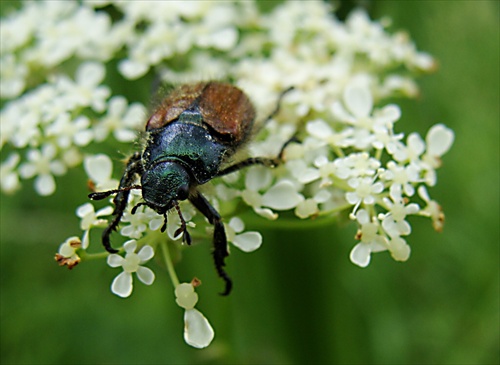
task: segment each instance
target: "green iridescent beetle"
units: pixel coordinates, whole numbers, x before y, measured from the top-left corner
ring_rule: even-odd
[[[102,234],[102,242],[106,250],[111,253],[119,252],[110,245],[110,234],[116,230],[126,208],[130,190],[141,189],[143,201],[134,206],[130,213],[134,214],[139,206],[146,205],[165,217],[161,231],[165,232],[168,211],[175,208],[181,220],[181,226],[175,235],[182,233],[184,242],[190,245],[191,239],[177,202],[188,199],[214,226],[213,253],[217,273],[225,282],[225,289],[222,295],[228,295],[232,288],[232,281],[224,269],[225,259],[228,255],[226,234],[221,216],[198,190],[198,186],[206,183],[214,178],[228,174],[247,166],[258,164],[273,167],[281,162],[283,150],[292,139],[284,144],[277,158],[249,158],[230,165],[231,157],[251,138],[255,117],[255,109],[247,96],[238,88],[230,84],[213,81],[209,82],[184,85],[174,89],[154,112],[146,124],[146,141],[144,150],[133,154],[129,159],[117,190],[89,193],[89,198],[99,201],[115,193],[113,218]],[[278,112],[279,105],[269,118]],[[135,183],[140,177],[140,185]]]

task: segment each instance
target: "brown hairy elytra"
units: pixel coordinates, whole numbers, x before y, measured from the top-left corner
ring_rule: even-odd
[[[205,124],[223,137],[222,138],[231,140],[236,146],[244,142],[249,136],[255,117],[255,110],[248,97],[239,88],[227,83],[213,81],[209,82],[183,85],[173,90],[156,110],[148,121],[145,129],[149,131],[160,128],[174,121],[179,117],[181,113],[190,108],[197,107]]]

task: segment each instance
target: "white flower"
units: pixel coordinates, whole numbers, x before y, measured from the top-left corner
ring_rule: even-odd
[[[84,232],[82,243],[82,246],[85,250],[89,244],[89,232],[92,227],[102,227],[107,225],[108,221],[104,219],[100,219],[99,217],[104,216],[111,215],[114,209],[110,206],[103,208],[96,212],[95,213],[94,206],[90,203],[85,203],[77,208],[76,212],[77,216],[81,218],[80,227]]]
[[[141,265],[150,260],[155,255],[152,247],[148,245],[143,246],[139,252],[135,253],[137,242],[134,240],[130,240],[124,243],[123,247],[125,250],[125,258],[117,254],[109,254],[107,261],[109,266],[114,267],[122,267],[123,271],[113,281],[111,287],[111,291],[118,296],[125,298],[131,295],[133,287],[132,273],[135,273],[140,281],[147,285],[151,285],[155,278],[154,272],[150,269]]]
[[[378,234],[379,228],[380,227],[378,222],[374,217],[371,221],[367,210],[360,209],[355,216],[360,227],[355,237],[361,241],[350,251],[350,261],[361,267],[366,267],[370,262],[372,252],[379,252],[387,250],[387,242],[386,238]]]
[[[4,54],[0,59],[0,93],[3,98],[14,98],[21,94],[25,87],[25,78],[28,72],[28,67],[24,64],[15,58],[14,54]]]
[[[374,198],[383,191],[383,184],[380,182],[375,182],[374,178],[368,177],[356,177],[348,180],[348,185],[355,190],[351,192],[346,192],[346,199],[349,203],[353,205],[358,206],[361,202],[365,204],[374,204],[376,199]]]
[[[81,218],[81,222],[80,225],[82,230],[87,230],[93,227],[101,227],[107,224],[107,220],[103,219],[99,219],[99,217],[108,215],[112,214],[113,208],[109,206],[102,209],[96,212],[94,210],[94,206],[90,203],[85,203],[77,208],[76,212],[77,216]]]
[[[252,207],[256,213],[268,219],[275,219],[279,216],[269,208],[263,208],[262,196],[259,192],[269,187],[272,181],[272,174],[269,169],[261,166],[253,166],[248,169],[245,176],[245,188],[241,193],[241,195],[246,204]]]
[[[434,186],[437,180],[436,176],[435,169],[441,166],[441,161],[440,157],[448,151],[453,143],[454,139],[454,134],[452,130],[441,124],[436,124],[428,132],[426,136],[426,143],[427,145],[425,154],[422,156],[422,160],[425,164],[426,169],[425,178],[427,185]]]
[[[63,113],[51,124],[46,128],[46,136],[56,136],[58,146],[62,148],[68,148],[73,143],[78,146],[85,146],[93,139],[93,132],[89,129],[90,121],[86,116],[81,116],[72,121],[69,114],[70,113]]]
[[[16,169],[18,164],[20,160],[20,156],[16,153],[12,153],[0,166],[0,180],[1,190],[9,194],[15,192],[20,186],[18,173]]]
[[[410,247],[403,238],[402,238],[398,236],[394,236],[396,237],[391,237],[388,241],[388,245],[391,255],[395,260],[400,261],[404,261],[408,260],[411,251]]]
[[[314,160],[314,165],[319,171],[320,177],[321,175],[320,187],[325,187],[333,185],[333,178],[335,174],[335,166],[333,162],[330,162],[326,156],[320,156]]]
[[[411,133],[407,138],[406,146],[402,143],[398,143],[395,147],[394,151],[390,151],[396,161],[401,162],[412,162],[420,166],[420,157],[425,150],[425,143],[420,136],[416,133]]]
[[[36,176],[35,183],[35,190],[42,196],[50,195],[54,192],[56,187],[54,178],[53,178],[52,174],[61,175],[66,172],[66,166],[59,160],[55,159],[56,155],[56,150],[54,146],[48,144],[43,146],[41,150],[32,150],[28,151],[27,156],[29,162],[22,163],[19,169],[20,175],[24,178],[30,178]]]
[[[292,174],[295,179],[302,184],[307,184],[311,182],[316,180],[322,176],[320,170],[315,167],[311,167],[302,159],[291,160],[286,162],[286,167]]]
[[[11,102],[2,113],[1,125],[2,131],[1,136],[3,145],[7,141],[11,142],[14,147],[19,148],[24,148],[28,146],[35,147],[39,145],[41,133],[40,126],[40,117],[39,113],[36,109],[32,110],[28,110],[29,105],[23,105],[25,100]]]
[[[437,124],[432,127],[428,132],[426,136],[426,141],[427,145],[426,156],[431,159],[434,162],[429,164],[434,168],[438,168],[440,164],[439,157],[446,153],[451,147],[453,143],[454,139],[454,132],[450,129],[441,124]]]
[[[83,245],[78,237],[69,237],[65,242],[60,245],[58,252],[55,256],[56,261],[58,262],[60,266],[66,266],[70,269],[78,265],[81,259],[77,253],[77,250]]]
[[[433,226],[436,231],[441,232],[443,229],[445,217],[440,205],[436,201],[431,199],[426,189],[423,185],[418,188],[418,193],[420,197],[424,200],[427,205],[419,212],[423,215],[431,218],[432,220]]]
[[[148,209],[144,208],[143,213],[144,211],[144,219],[148,222],[149,222],[148,226],[151,231],[155,231],[159,229],[163,226],[164,222],[164,217],[152,209]]]
[[[352,177],[369,176],[373,176],[377,170],[380,166],[380,161],[372,157],[366,152],[359,153],[353,153],[346,157],[342,158],[338,158],[333,162],[335,169],[335,175],[342,179],[347,179]]]
[[[96,62],[86,62],[79,67],[76,73],[75,82],[66,77],[60,77],[58,84],[58,88],[62,93],[66,93],[67,101],[73,108],[90,106],[95,112],[101,112],[105,110],[106,100],[109,96],[111,92],[107,86],[100,85],[105,75],[105,68],[103,64]]]
[[[417,214],[420,209],[416,203],[406,204],[402,196],[400,185],[392,185],[390,189],[390,195],[391,199],[383,198],[383,201],[387,207],[388,213],[379,215],[379,217],[382,221],[382,226],[389,236],[393,237],[411,234],[411,226],[405,219],[407,215]]]
[[[112,178],[112,161],[107,155],[101,154],[94,155],[85,157],[84,162],[84,168],[88,176],[92,181],[95,185],[95,191],[104,191],[114,189],[116,189],[118,185],[118,181]]]
[[[130,212],[125,212],[122,219],[122,222],[126,222],[130,224],[124,226],[120,230],[120,234],[123,236],[132,238],[137,239],[141,238],[143,234],[147,229],[147,225],[146,214],[144,214],[143,209],[137,209],[134,215]]]
[[[303,219],[313,216],[319,213],[318,203],[322,201],[316,201],[316,196],[313,198],[305,199],[298,204],[295,209],[295,215],[300,218]]]
[[[81,245],[80,239],[78,237],[74,236],[69,238],[63,243],[61,244],[59,248],[58,253],[65,258],[73,260],[79,260],[79,256],[76,253],[77,249],[79,249]]]
[[[368,85],[370,81],[363,75],[357,75],[346,87],[344,91],[343,98],[344,105],[339,102],[335,102],[331,108],[333,115],[343,122],[356,127],[351,131],[351,135],[343,140],[343,143],[361,150],[366,149],[372,146],[379,149],[385,148],[389,150],[394,149],[394,144],[402,137],[399,135],[394,135],[392,131],[394,124],[401,116],[401,112],[398,106],[394,105],[388,105],[380,109],[373,110],[373,97]]]
[[[39,64],[45,67],[54,67],[70,57],[74,54],[81,48],[86,49],[88,38],[102,38],[110,35],[102,27],[102,23],[101,19],[108,15],[92,12],[89,8],[79,6],[75,3],[71,2],[45,3],[41,1],[36,10],[38,17],[34,22],[37,32],[35,46],[31,48],[31,52],[26,57],[33,63]],[[97,50],[95,46],[93,56],[98,58]],[[92,24],[91,28],[88,24]]]
[[[175,289],[176,302],[181,307],[185,309],[184,320],[184,338],[186,343],[196,348],[205,348],[210,344],[214,337],[214,331],[207,319],[203,315],[203,314],[194,308],[198,300],[198,296],[194,289],[193,285],[189,283],[180,283]]]
[[[66,150],[62,151],[61,150],[62,157],[61,155],[62,160],[67,167],[74,167],[80,164],[82,160],[82,156],[79,149],[75,147],[71,147]]]
[[[353,128],[345,128],[338,132],[334,131],[324,120],[318,119],[319,120],[314,120],[307,123],[306,128],[307,132],[313,137],[318,140],[316,141],[318,147],[325,144],[334,147],[348,147],[350,139],[353,134]]]
[[[359,78],[354,80],[346,86],[343,95],[344,106],[339,102],[334,103],[332,106],[332,112],[338,119],[346,123],[368,129],[370,129],[373,122],[369,117],[372,111],[373,105],[373,98],[369,89],[364,79]]]
[[[260,233],[255,231],[251,231],[243,232],[245,226],[242,220],[237,217],[233,217],[225,226],[226,230],[227,240],[240,249],[245,252],[251,252],[257,250],[261,246],[262,242],[262,237]]]
[[[176,303],[181,307],[187,310],[193,309],[196,304],[198,300],[198,295],[195,291],[193,285],[190,283],[182,283],[177,285],[175,289]]]
[[[137,130],[139,130],[145,122],[144,121],[146,112],[144,106],[138,103],[128,104],[127,100],[122,96],[114,96],[109,100],[106,115],[99,120],[98,124],[94,127],[95,137],[95,141],[103,141],[108,137],[109,133],[113,133],[114,137],[121,142],[130,142],[137,139]]]
[[[273,209],[280,210],[288,210],[293,208],[297,206],[300,202],[304,200],[303,195],[297,192],[297,186],[293,182],[289,180],[284,179],[279,181],[265,192],[262,198],[262,205]]]
[[[404,193],[408,196],[413,196],[415,191],[413,184],[419,182],[419,176],[420,168],[416,164],[412,163],[406,166],[402,166],[393,161],[389,161],[387,164],[387,170],[384,170],[380,175],[381,178],[394,183],[391,185],[396,185],[403,189]]]

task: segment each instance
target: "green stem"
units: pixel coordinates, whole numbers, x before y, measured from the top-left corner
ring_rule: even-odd
[[[174,267],[169,250],[168,246],[168,242],[163,242],[161,245],[161,250],[162,248],[163,255],[167,268],[170,277],[174,288],[178,286],[179,284],[179,280],[176,274]]]
[[[102,259],[106,258],[109,256],[109,252],[105,251],[97,253],[88,253],[84,250],[82,249],[80,249],[76,252],[83,262],[84,261],[91,260]]]

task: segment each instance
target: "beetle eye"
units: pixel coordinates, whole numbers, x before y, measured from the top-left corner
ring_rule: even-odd
[[[177,200],[184,200],[188,198],[189,193],[189,189],[188,185],[183,185],[181,186],[180,186],[177,192]]]

